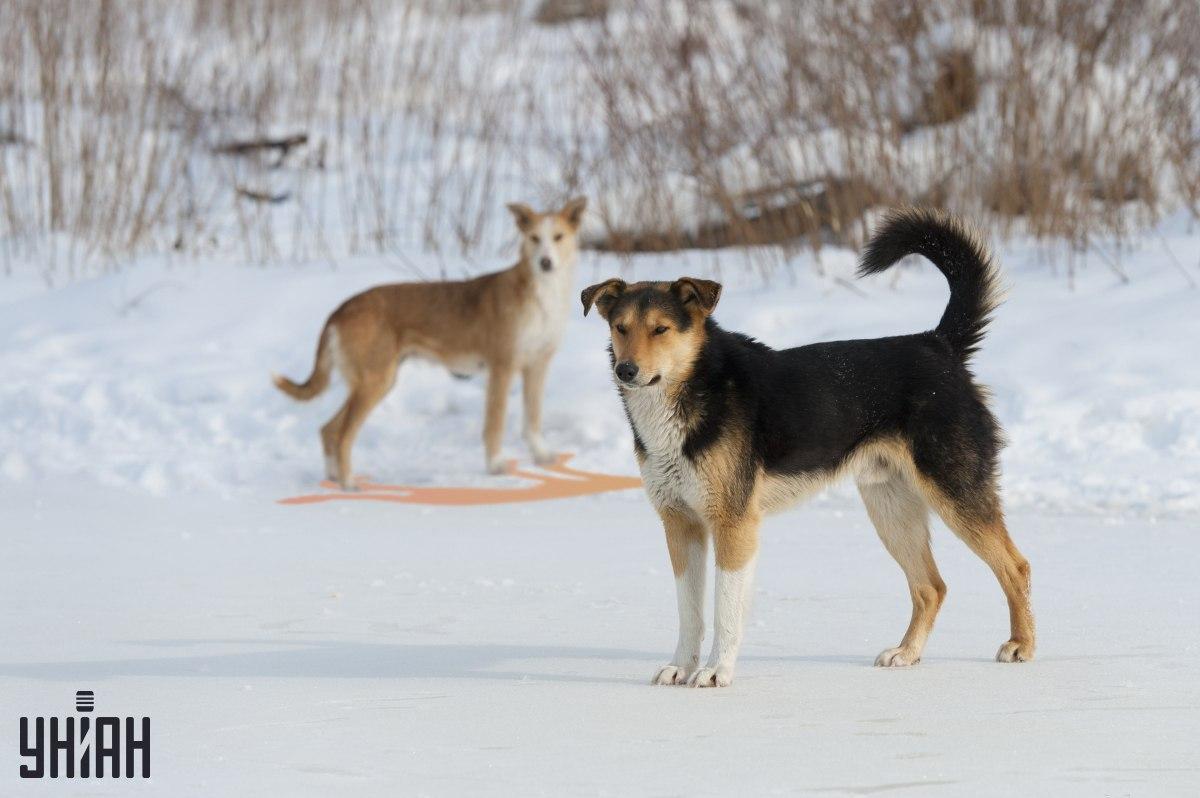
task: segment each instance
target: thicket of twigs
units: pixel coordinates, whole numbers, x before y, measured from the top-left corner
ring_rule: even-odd
[[[904,201],[936,205],[986,219],[993,229],[1060,239],[1079,249],[1125,242],[1179,206],[1200,216],[1200,8],[1191,3],[1060,2],[949,0],[933,3],[687,1],[640,3],[597,0],[404,0],[97,0],[10,0],[0,6],[0,262],[37,261],[52,280],[152,251],[270,261],[422,247],[457,254],[492,254],[509,242],[503,201],[553,202],[580,191],[594,198],[590,245],[619,252],[782,242],[787,247],[859,242],[869,210]]]

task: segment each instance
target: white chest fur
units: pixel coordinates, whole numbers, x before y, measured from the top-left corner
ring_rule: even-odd
[[[645,458],[640,466],[645,488],[651,500],[657,507],[685,506],[701,512],[705,503],[703,486],[693,463],[682,452],[686,434],[682,421],[676,417],[673,403],[669,402],[664,389],[660,385],[629,390],[621,389],[634,428],[645,449]]]
[[[573,268],[556,269],[554,274],[536,276],[534,290],[530,293],[517,334],[516,349],[519,357],[525,360],[532,360],[553,352],[561,341],[572,305]]]

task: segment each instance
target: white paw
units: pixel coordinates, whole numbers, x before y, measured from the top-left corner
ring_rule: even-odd
[[[536,464],[541,465],[545,465],[552,464],[555,460],[555,453],[548,449],[543,438],[539,435],[536,436],[530,435],[526,437],[526,443]]]
[[[1004,643],[1000,648],[996,656],[997,662],[1024,662],[1032,660],[1034,657],[1033,645],[1011,640]]]
[[[508,470],[506,462],[500,455],[487,460],[487,470],[490,474],[497,475],[504,474]]]
[[[330,481],[335,483],[342,491],[349,492],[353,492],[359,490],[368,479],[358,475],[352,474],[342,477],[338,471],[334,468],[334,472],[328,476]]]
[[[672,665],[667,665],[659,670],[651,682],[654,685],[682,685],[687,683],[688,675],[688,670],[682,666]]]
[[[733,675],[733,670],[732,666],[719,665],[715,667],[704,667],[695,672],[688,681],[689,686],[698,688],[719,687],[726,687],[732,683]]]
[[[920,654],[909,649],[901,647],[886,649],[879,654],[874,663],[875,667],[902,667],[915,665],[920,662]]]

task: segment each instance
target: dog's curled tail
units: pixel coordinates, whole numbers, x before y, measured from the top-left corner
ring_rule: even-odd
[[[272,381],[280,390],[297,400],[305,401],[314,398],[328,387],[333,363],[330,348],[333,342],[334,332],[327,323],[319,338],[313,371],[304,383],[298,384],[280,374],[272,374]]]
[[[991,255],[981,236],[964,222],[948,214],[930,209],[906,208],[890,212],[865,248],[858,273],[859,277],[882,272],[909,254],[920,254],[937,266],[949,283],[950,299],[936,330],[964,360],[969,359],[979,346],[992,313],[1000,301],[999,278]]]

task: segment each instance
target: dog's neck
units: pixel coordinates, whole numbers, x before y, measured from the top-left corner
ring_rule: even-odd
[[[635,434],[649,455],[673,455],[681,451],[687,436],[687,426],[679,400],[683,386],[672,386],[664,382],[657,385],[633,389],[617,387],[627,410]]]

